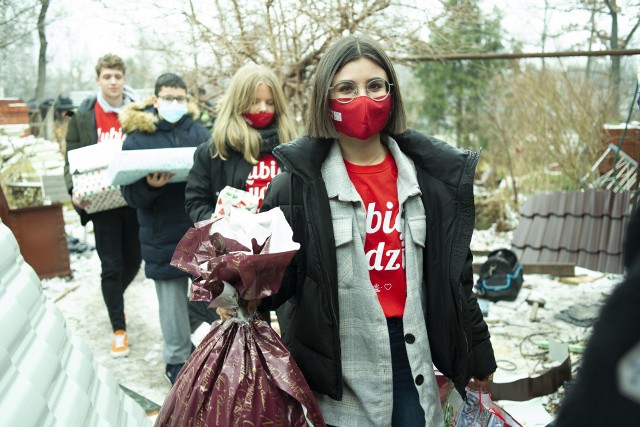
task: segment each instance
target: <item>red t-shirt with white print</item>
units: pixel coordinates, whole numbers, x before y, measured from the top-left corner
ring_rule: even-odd
[[[351,180],[363,201],[366,211],[366,233],[364,249],[369,271],[370,279],[386,317],[390,318],[403,316],[406,298],[406,280],[404,260],[404,244],[397,192],[397,183],[398,171],[397,166],[391,154],[387,154],[383,162],[377,165],[365,166],[359,166],[345,161],[346,169]]]
[[[267,154],[260,157],[257,163],[253,167],[246,181],[246,190],[252,194],[256,195],[259,199],[258,208],[260,208],[263,202],[265,193],[268,185],[275,176],[280,173],[280,168],[276,159],[272,154]]]
[[[113,112],[105,112],[97,101],[94,106],[97,134],[97,143],[110,142],[122,142],[124,138],[122,131],[120,122],[119,122],[117,113]]]

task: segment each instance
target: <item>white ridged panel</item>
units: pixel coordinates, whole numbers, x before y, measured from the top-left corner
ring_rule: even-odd
[[[85,394],[89,394],[95,376],[93,364],[82,363],[82,360],[88,356],[78,351],[72,351],[68,353],[68,358],[62,362],[67,366],[66,374],[67,378],[66,379],[75,383]]]
[[[61,426],[68,422],[68,425],[87,425],[86,420],[90,417],[92,410],[92,406],[91,401],[86,391],[81,389],[75,382],[70,380],[66,377],[62,377],[60,382],[56,386],[49,402],[52,412],[53,417]]]
[[[0,426],[41,427],[113,427],[150,426],[151,422],[138,404],[124,393],[110,373],[93,359],[90,349],[79,339],[70,335],[61,312],[42,294],[40,281],[31,267],[26,264],[20,254],[17,242],[9,229],[0,222],[0,324],[2,328],[2,338],[0,342]]]
[[[4,326],[2,344],[8,353],[10,358],[16,352],[22,341],[22,339],[29,329],[29,319],[23,309],[16,303],[14,299],[7,296],[5,291],[0,294],[0,324]]]

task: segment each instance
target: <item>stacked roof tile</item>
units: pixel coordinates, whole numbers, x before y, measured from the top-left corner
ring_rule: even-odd
[[[591,270],[612,273],[624,273],[622,249],[631,209],[630,192],[615,193],[611,191],[587,190],[588,191],[560,192],[529,197],[522,210],[520,221],[512,239],[512,246],[522,264],[539,263],[571,263]]]

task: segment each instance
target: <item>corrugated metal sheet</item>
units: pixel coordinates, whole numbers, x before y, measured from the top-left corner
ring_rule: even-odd
[[[65,427],[84,426],[150,426],[151,422],[141,407],[121,390],[116,381],[107,370],[95,362],[88,347],[82,342],[70,335],[63,316],[56,306],[42,294],[40,281],[34,271],[22,258],[15,238],[7,226],[0,222],[0,323],[2,327],[2,338],[0,342],[0,424],[8,426],[33,427],[48,426]]]
[[[615,193],[610,191],[587,190],[589,191],[559,192],[534,196],[529,198],[522,209],[520,221],[512,239],[512,246],[523,264],[542,262],[568,262],[591,270],[612,273],[624,273],[622,249],[630,214],[630,194],[626,192]]]

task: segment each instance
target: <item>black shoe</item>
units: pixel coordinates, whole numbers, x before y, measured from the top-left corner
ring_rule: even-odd
[[[180,371],[184,365],[184,363],[180,363],[182,364],[168,364],[166,365],[165,376],[172,386],[173,385],[174,385]]]

